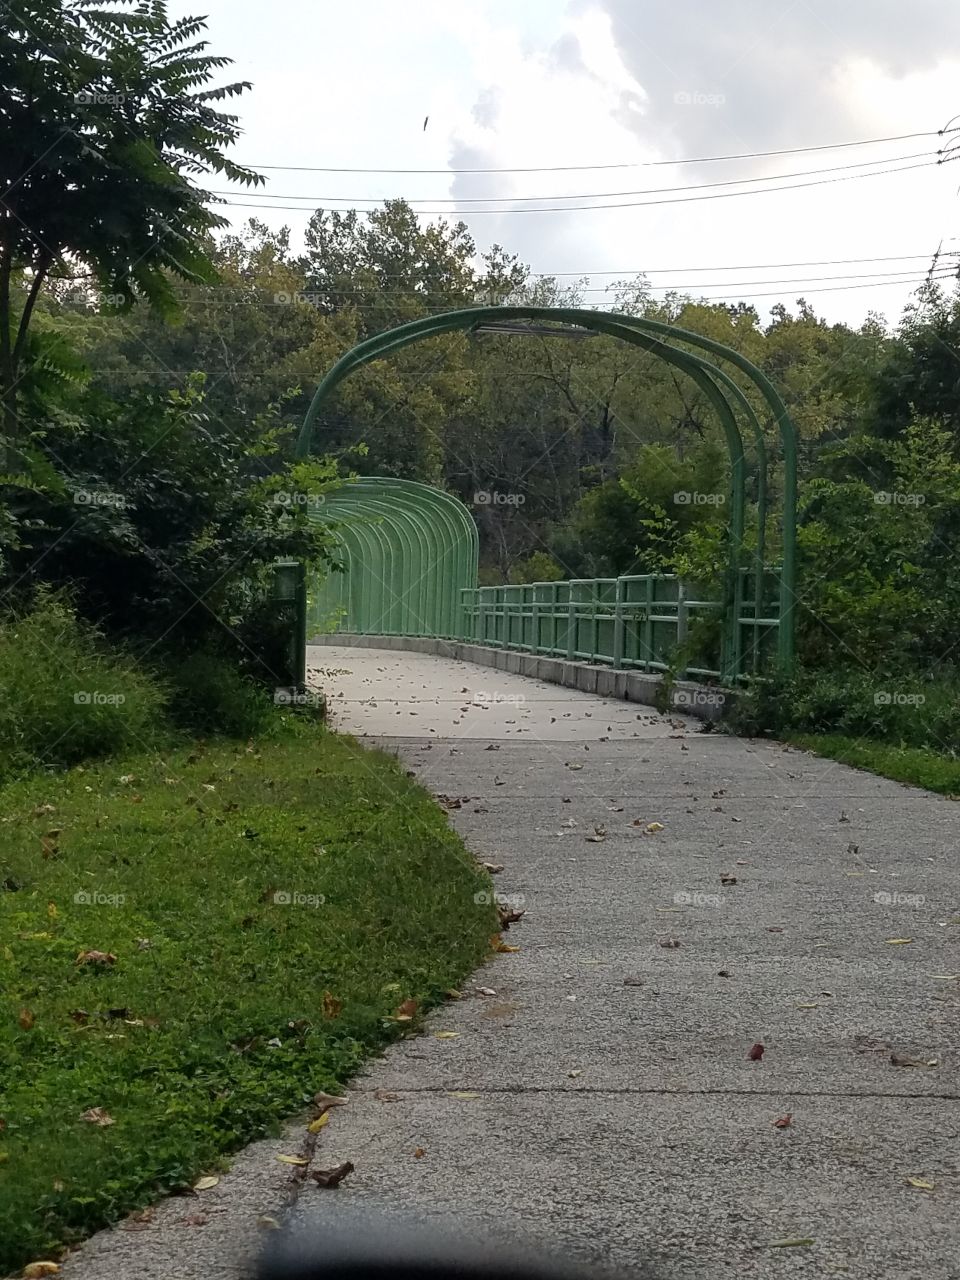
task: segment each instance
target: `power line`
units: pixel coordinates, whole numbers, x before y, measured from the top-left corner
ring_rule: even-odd
[[[819,260],[803,262],[790,262],[770,264],[733,264],[726,266],[700,266],[694,267],[648,268],[590,271],[566,271],[531,273],[531,278],[589,277],[607,275],[629,276],[682,273],[694,271],[711,272],[737,270],[751,270],[784,269],[794,267],[846,265],[877,262],[929,260],[929,253],[832,260]]]
[[[848,273],[837,275],[734,281],[725,280],[703,283],[679,281],[673,284],[651,283],[649,288],[669,292],[722,288],[747,288],[771,285],[793,286],[818,285],[826,282],[858,280],[868,282],[861,287],[868,288],[874,283],[908,283],[916,277],[916,269],[904,268],[896,271],[882,272]],[[321,287],[279,292],[288,295],[281,300],[275,299],[278,291],[264,290],[249,298],[249,305],[274,306],[287,306],[298,300],[308,302],[326,292],[337,298],[368,296],[371,290],[362,288],[340,288],[333,286],[326,290]],[[208,306],[230,307],[237,304],[237,300],[217,297],[219,291],[217,286],[198,287],[191,293],[181,287],[178,296],[183,302],[193,297],[202,298]],[[391,298],[423,298],[422,291],[415,289],[391,289],[387,296]],[[609,294],[613,286],[592,286],[576,290],[582,294]],[[462,301],[463,294],[450,292],[447,296],[451,301]],[[955,273],[951,270],[941,267],[939,279]],[[241,291],[244,295],[240,303],[247,305],[249,291]]]
[[[519,167],[453,168],[434,169],[312,166],[255,164],[249,163],[243,167],[259,170],[367,174],[500,174],[593,171],[720,162],[732,160],[761,158],[858,147],[920,138],[941,137],[949,133],[956,133],[959,129],[946,129],[812,146],[714,156],[601,164]]]
[[[528,202],[553,200],[602,199],[682,192],[767,182],[868,168],[874,165],[899,162],[933,156],[941,153],[927,151],[819,169],[705,183],[689,184],[682,186],[624,191],[582,193],[567,195],[476,197],[465,198],[457,197],[404,198],[406,203],[413,205],[427,203],[477,204],[510,201]],[[288,199],[323,203],[336,201],[376,203],[397,197],[345,196],[312,196],[264,192],[256,192],[261,197],[276,200]],[[212,194],[229,196],[241,193],[231,190],[213,189]]]
[[[928,167],[938,167],[939,161],[929,161],[893,169],[854,174],[782,186],[767,187],[748,191],[718,192],[698,196],[692,195],[661,200],[633,201],[614,204],[468,210],[466,216],[491,215],[536,214],[548,212],[582,212],[649,207],[724,199],[796,190],[901,173]],[[283,211],[310,212],[307,206],[259,204],[222,199],[221,204],[227,207]],[[417,209],[419,215],[451,216],[461,213],[456,209]],[[330,206],[327,211],[348,212],[355,211],[353,206]],[[358,210],[362,213],[369,213],[375,210]]]

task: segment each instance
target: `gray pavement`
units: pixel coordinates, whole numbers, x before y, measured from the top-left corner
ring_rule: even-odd
[[[956,1280],[960,1275],[960,1057],[960,873],[956,853],[957,809],[952,802],[776,745],[701,732],[699,723],[446,659],[391,652],[322,648],[309,653],[337,726],[398,751],[427,788],[465,801],[450,817],[477,857],[504,865],[495,887],[528,912],[504,937],[520,951],[499,955],[463,985],[464,998],[434,1013],[425,1034],[399,1043],[368,1067],[318,1138],[314,1169],[352,1160],[356,1170],[335,1192],[307,1183],[297,1192],[277,1154],[298,1150],[305,1130],[298,1120],[282,1138],[248,1147],[213,1190],[162,1204],[139,1229],[101,1233],[62,1268],[67,1280],[242,1276],[274,1220],[322,1234],[325,1220],[350,1206],[449,1225],[510,1248],[521,1239],[586,1265],[593,1275],[614,1268],[653,1277],[845,1276],[875,1280]]]

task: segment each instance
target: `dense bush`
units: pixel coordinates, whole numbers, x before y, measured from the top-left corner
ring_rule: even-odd
[[[0,778],[38,766],[67,766],[89,757],[143,750],[156,744],[167,732],[164,716],[166,695],[163,685],[106,642],[94,627],[79,619],[67,596],[41,591],[32,607],[19,614],[0,618]]]
[[[880,740],[911,748],[924,747],[949,754],[960,752],[960,675],[949,670],[936,675],[914,671],[867,671],[853,666],[837,670],[803,669],[792,677],[760,681],[738,698],[731,725],[739,732],[747,734],[815,735],[837,734],[856,739]]]

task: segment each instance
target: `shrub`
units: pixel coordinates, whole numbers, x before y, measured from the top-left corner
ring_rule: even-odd
[[[270,695],[264,686],[242,674],[230,660],[205,651],[199,651],[182,659],[172,659],[164,669],[164,678],[171,687],[169,714],[172,721],[178,728],[203,735],[213,734],[242,738],[258,734],[266,728],[274,712]]]
[[[137,668],[123,652],[107,644],[95,628],[78,618],[67,595],[42,589],[25,612],[0,618],[0,779],[24,770],[45,766],[65,767],[87,758],[153,748],[165,735],[165,691],[158,680]]]

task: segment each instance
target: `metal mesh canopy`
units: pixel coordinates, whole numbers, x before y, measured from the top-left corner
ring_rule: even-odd
[[[455,496],[417,482],[392,478],[365,477],[349,481],[327,495],[315,518],[335,522],[345,571],[312,576],[309,592],[309,623],[312,633],[338,631],[360,634],[457,636],[461,625],[461,589],[477,587],[478,533],[471,513]]]

